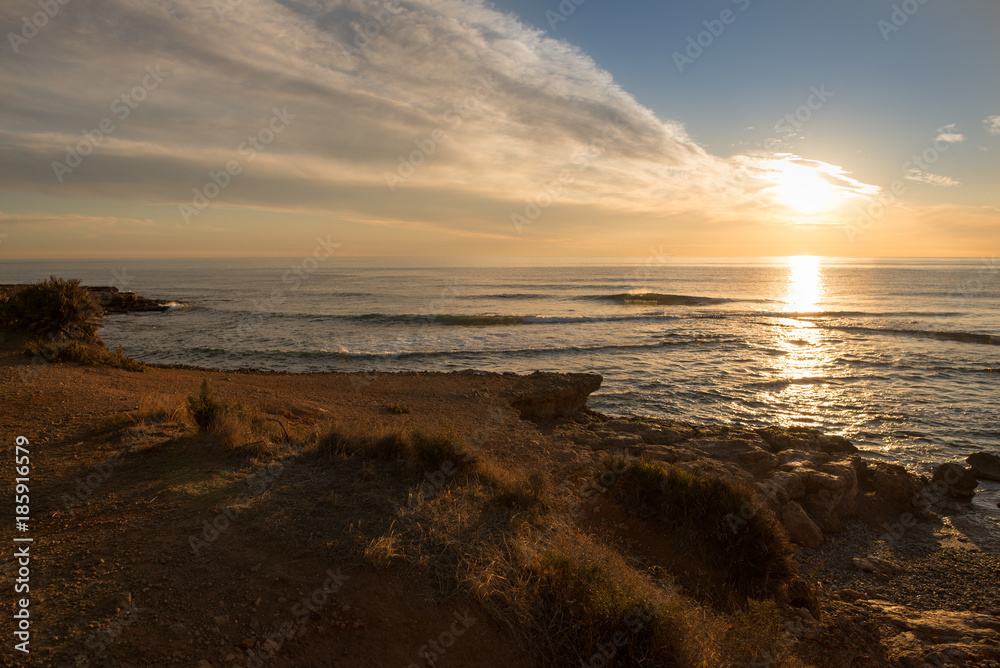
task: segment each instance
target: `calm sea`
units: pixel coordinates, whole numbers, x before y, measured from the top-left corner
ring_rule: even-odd
[[[573,371],[601,373],[606,380],[590,405],[606,413],[658,415],[697,421],[816,426],[845,436],[884,457],[924,471],[934,462],[959,459],[978,449],[1000,452],[1000,262],[996,258],[851,260],[805,257],[750,260],[659,257],[625,259],[333,258],[5,262],[0,271],[2,283],[36,280],[54,274],[179,302],[181,306],[166,313],[110,316],[101,334],[106,341],[147,362],[182,363],[221,368],[251,367],[295,371],[412,370]]]

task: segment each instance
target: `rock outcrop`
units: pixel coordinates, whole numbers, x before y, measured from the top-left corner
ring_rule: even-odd
[[[526,377],[530,382],[530,388],[512,399],[510,405],[519,411],[521,419],[548,420],[576,415],[584,409],[589,395],[598,389],[603,381],[603,377],[597,374],[563,374],[536,372]]]
[[[913,505],[925,487],[924,481],[897,465],[866,461],[858,454],[859,450],[844,437],[826,435],[814,429],[769,427],[751,430],[738,427],[695,425],[672,420],[645,418],[610,418],[590,413],[558,426],[560,433],[571,441],[598,451],[619,452],[671,465],[703,475],[724,477],[738,481],[756,490],[759,502],[781,521],[793,542],[812,549],[823,543],[824,535],[844,531],[843,519],[857,515],[863,494],[877,492],[881,508],[902,512],[919,510]]]
[[[87,286],[100,305],[109,313],[150,312],[160,312],[168,310],[172,307],[173,303],[160,300],[146,298],[129,291],[121,292],[116,286]]]
[[[966,462],[970,465],[972,473],[977,479],[983,480],[1000,481],[1000,456],[991,453],[983,452],[977,452],[967,457]]]
[[[932,482],[936,483],[943,482],[947,487],[947,495],[958,500],[971,500],[975,493],[978,482],[972,471],[956,463],[949,462],[941,465],[934,472]]]

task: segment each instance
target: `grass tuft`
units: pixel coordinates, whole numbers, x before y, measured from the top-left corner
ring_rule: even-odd
[[[794,577],[795,570],[791,560],[791,549],[784,531],[772,515],[753,501],[752,493],[738,484],[728,480],[698,476],[674,467],[663,468],[649,462],[639,462],[627,466],[612,490],[613,498],[627,510],[639,516],[654,518],[675,532],[682,532],[686,541],[693,546],[705,562],[722,572],[729,584],[745,597],[763,597],[776,595],[784,585]]]
[[[418,460],[427,467],[438,469],[446,462],[450,461],[460,470],[473,468],[478,461],[476,455],[465,445],[464,440],[458,433],[451,430],[433,433],[415,430],[411,435],[414,452]]]
[[[239,403],[217,398],[206,377],[203,381],[198,395],[187,397],[187,408],[199,431],[210,433],[223,450],[233,450],[240,449],[245,456],[253,458],[277,456],[281,448],[275,444],[281,440],[273,428],[259,411]]]
[[[207,378],[204,378],[198,395],[189,397],[187,401],[190,414],[201,432],[209,432],[214,424],[230,407],[227,403],[216,398]]]
[[[666,594],[628,565],[620,554],[586,535],[569,532],[561,536],[528,567],[529,575],[520,592],[515,592],[516,624],[533,632],[539,649],[553,665],[591,665],[595,654],[602,655],[601,665],[627,666],[652,665],[689,666],[714,654],[699,630],[704,626],[704,613],[695,603]]]
[[[410,407],[404,403],[394,403],[387,407],[390,413],[397,414],[409,414],[412,412]]]
[[[90,341],[68,338],[52,338],[31,340],[23,346],[22,352],[29,357],[40,358],[48,362],[67,362],[93,366],[108,366],[134,372],[143,372],[147,368],[144,363],[127,356],[120,345],[113,353],[100,341]]]

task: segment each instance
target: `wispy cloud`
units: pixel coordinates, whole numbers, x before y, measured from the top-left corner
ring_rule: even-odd
[[[1000,135],[1000,115],[994,115],[986,118],[983,122],[986,129],[990,134],[996,135]]]
[[[101,197],[163,206],[164,216],[181,217],[175,211],[234,159],[242,170],[212,203],[212,209],[239,208],[434,225],[461,234],[508,234],[510,213],[563,173],[572,174],[559,194],[559,205],[672,216],[698,211],[707,219],[746,214],[745,207],[767,205],[758,194],[770,184],[743,159],[710,155],[678,122],[661,119],[627,93],[585,53],[490,7],[484,0],[410,0],[404,4],[382,0],[244,0],[223,5],[196,0],[76,0],[17,56],[0,53],[0,179],[9,188],[32,194]],[[139,87],[150,66],[171,75],[123,120],[113,105]],[[246,152],[247,140],[262,131],[277,106],[296,118],[264,151]],[[390,192],[385,179],[437,132],[445,135],[411,175]],[[52,169],[84,141],[89,156],[60,183]],[[115,130],[92,148],[86,136],[110,116]],[[17,22],[20,10],[5,3],[0,18]],[[490,95],[476,96],[483,81],[491,82]],[[864,193],[845,179],[835,187]],[[827,171],[819,177],[838,180],[842,175]],[[208,225],[200,216],[192,225]]]
[[[950,124],[937,129],[938,133],[935,139],[937,141],[952,143],[959,143],[965,140],[964,134],[956,132],[956,124]]]
[[[90,216],[70,214],[61,215],[43,214],[15,214],[0,212],[0,224],[13,226],[48,227],[61,227],[110,228],[114,227],[123,228],[132,228],[137,227],[146,228],[156,226],[156,222],[150,219],[123,218],[110,216]]]
[[[928,185],[940,187],[952,187],[960,185],[960,182],[949,177],[935,174],[915,168],[911,168],[905,175],[905,179]]]
[[[0,126],[0,179],[17,188],[49,193],[79,193],[180,204],[232,159],[240,159],[239,146],[262,127],[276,104],[297,115],[294,123],[251,163],[214,204],[322,211],[364,211],[381,217],[420,205],[430,189],[468,206],[526,195],[579,160],[612,122],[622,130],[599,159],[580,172],[563,197],[570,201],[616,200],[629,205],[650,198],[676,207],[711,190],[716,179],[725,179],[730,166],[692,141],[680,123],[661,120],[630,97],[581,50],[551,38],[482,3],[447,0],[406,2],[365,44],[356,37],[375,16],[388,16],[382,0],[258,2],[244,0],[219,16],[212,4],[194,0],[170,0],[154,4],[139,0],[76,0],[62,11],[73,16],[56,23],[18,59],[5,54],[0,72],[5,120]],[[113,101],[139,84],[147,66],[159,65],[172,76],[59,184],[51,167],[110,114]],[[435,154],[390,198],[384,178],[437,127],[447,135]],[[472,96],[483,77],[496,83],[494,93],[481,103]],[[16,18],[8,5],[3,18]]]

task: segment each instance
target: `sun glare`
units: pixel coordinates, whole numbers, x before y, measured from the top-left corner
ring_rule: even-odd
[[[786,169],[781,172],[779,182],[773,189],[773,195],[777,201],[800,213],[807,214],[814,214],[828,211],[836,206],[842,199],[839,189],[821,177],[817,171],[809,167],[786,163]]]
[[[820,161],[803,158],[794,154],[782,153],[767,157],[758,157],[744,161],[752,176],[769,184],[760,191],[765,200],[784,208],[796,216],[816,216],[832,212],[849,199],[870,196],[879,192],[879,188],[855,180],[841,167]]]
[[[789,266],[789,274],[787,292],[785,300],[790,310],[799,313],[815,311],[824,291],[821,276],[819,258],[814,256],[796,256],[787,258]]]

